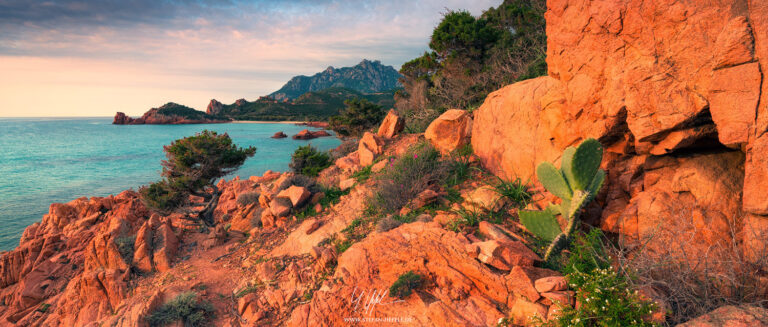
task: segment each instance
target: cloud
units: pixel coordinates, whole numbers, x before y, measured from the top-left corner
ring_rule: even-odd
[[[457,1],[247,1],[223,0],[172,1],[154,0],[124,1],[64,1],[0,0],[0,61],[10,62],[2,58],[42,58],[47,63],[63,63],[57,68],[65,75],[89,74],[98,66],[97,76],[114,72],[115,77],[98,82],[101,87],[118,87],[125,67],[138,67],[136,82],[143,80],[149,85],[158,80],[186,87],[184,98],[174,100],[201,109],[206,103],[192,103],[203,98],[215,97],[226,102],[240,97],[253,98],[274,91],[292,76],[300,74],[312,74],[330,65],[338,67],[354,65],[364,58],[375,59],[396,67],[425,51],[432,30],[447,9],[466,9],[477,15],[489,7],[498,5],[500,0]],[[14,70],[26,71],[27,77],[45,85],[51,76],[34,68],[12,66]],[[31,61],[17,60],[13,65],[29,65]],[[147,107],[128,110],[134,113],[143,112]],[[190,80],[196,81],[200,85],[188,85]],[[8,115],[4,110],[0,108],[0,116]]]

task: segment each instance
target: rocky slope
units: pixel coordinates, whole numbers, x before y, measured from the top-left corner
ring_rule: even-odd
[[[356,65],[351,67],[334,68],[330,66],[324,71],[311,76],[296,76],[292,78],[282,87],[268,96],[278,100],[292,100],[308,92],[317,91],[334,87],[348,88],[363,93],[377,93],[391,90],[399,86],[398,81],[401,75],[392,67],[384,65],[379,61],[370,61],[365,59]]]
[[[695,231],[695,240],[691,245],[700,251],[728,241],[732,232],[737,232],[747,254],[755,247],[764,246],[758,239],[762,231],[768,230],[768,202],[764,195],[768,168],[765,164],[768,124],[768,84],[763,80],[768,64],[768,9],[765,2],[744,0],[731,2],[627,1],[548,1],[547,22],[549,75],[508,86],[493,93],[476,112],[471,142],[476,153],[488,169],[505,177],[534,177],[534,169],[541,161],[556,161],[564,148],[588,137],[598,138],[609,150],[602,163],[609,173],[607,187],[594,207],[594,222],[607,230],[638,240],[653,236],[659,228],[688,228]],[[656,237],[654,241],[662,252],[666,240]]]
[[[584,214],[588,222],[620,237],[627,244],[646,239],[651,250],[663,256],[674,241],[659,230],[690,231],[684,247],[691,258],[705,255],[714,247],[735,243],[747,261],[759,259],[768,241],[768,205],[763,191],[767,182],[768,83],[762,80],[768,64],[768,9],[763,1],[591,1],[569,0],[548,2],[547,18],[549,75],[510,85],[491,94],[477,111],[450,110],[433,122],[425,135],[400,135],[403,121],[391,112],[376,134],[367,132],[354,151],[321,173],[319,182],[349,191],[334,204],[322,205],[322,196],[288,174],[273,173],[219,183],[223,193],[215,213],[217,226],[206,230],[179,215],[162,216],[149,213],[132,190],[104,198],[78,199],[66,204],[54,204],[42,221],[27,228],[17,249],[0,254],[0,321],[6,324],[52,326],[143,326],[152,312],[177,295],[190,290],[213,304],[212,324],[219,326],[308,326],[363,325],[375,318],[427,326],[489,326],[508,316],[514,324],[529,324],[531,316],[553,317],[555,300],[573,303],[573,294],[556,271],[545,269],[516,224],[479,223],[476,230],[451,231],[445,227],[459,216],[444,210],[385,231],[373,231],[349,244],[348,231],[363,214],[376,179],[361,181],[351,176],[367,166],[373,172],[386,171],[388,161],[378,159],[401,156],[409,146],[425,138],[445,154],[469,143],[483,168],[505,178],[535,179],[534,168],[542,161],[557,162],[564,148],[593,136],[607,149],[602,165],[608,172],[608,180],[597,200]],[[768,320],[765,308],[725,306],[685,326],[764,326]],[[462,207],[487,209],[498,202],[474,180],[461,184]],[[397,278],[410,270],[425,276],[425,285],[401,300],[385,294]],[[427,189],[400,211],[405,213],[440,197],[438,190]],[[258,200],[240,201],[241,196],[256,192]],[[766,279],[766,271],[756,270],[752,276]],[[552,197],[542,192],[533,204]],[[304,214],[310,205],[319,215]],[[333,244],[348,244],[346,250]]]

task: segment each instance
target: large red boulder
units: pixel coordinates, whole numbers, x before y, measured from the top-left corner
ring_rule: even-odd
[[[378,130],[377,135],[381,137],[387,138],[391,138],[404,130],[405,124],[405,120],[397,114],[394,110],[390,110],[382,122]]]
[[[466,110],[452,109],[447,111],[434,120],[428,127],[425,132],[425,138],[436,148],[443,153],[449,153],[462,147],[469,143],[472,130],[473,119]]]

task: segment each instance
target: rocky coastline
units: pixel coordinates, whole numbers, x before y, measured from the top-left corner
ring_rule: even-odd
[[[697,260],[716,248],[733,247],[744,264],[728,267],[768,281],[765,270],[752,270],[764,256],[768,237],[768,198],[764,196],[768,178],[768,82],[768,6],[758,1],[715,2],[642,1],[592,2],[549,1],[546,13],[548,75],[511,84],[491,93],[477,110],[450,109],[434,120],[423,134],[403,134],[404,119],[392,110],[376,131],[366,132],[353,151],[342,155],[313,182],[289,172],[222,180],[217,185],[222,192],[214,214],[214,227],[202,226],[179,213],[163,215],[149,211],[134,190],[107,197],[80,198],[64,204],[52,204],[47,215],[26,229],[17,248],[0,254],[0,323],[24,326],[148,326],[147,317],[177,296],[191,292],[211,303],[216,315],[209,318],[215,326],[338,326],[367,317],[402,319],[416,326],[534,326],[532,318],[555,319],[562,306],[578,307],[582,290],[572,288],[561,272],[547,268],[524,227],[514,221],[466,223],[468,212],[492,213],[506,200],[483,183],[481,178],[530,181],[533,195],[524,208],[542,210],[556,199],[536,180],[536,167],[543,162],[559,162],[567,148],[594,137],[605,150],[599,166],[607,172],[603,189],[583,211],[585,223],[621,240],[630,250],[642,246],[658,257],[669,256],[682,232],[686,260]],[[371,226],[362,233],[370,199],[381,179],[364,177],[387,173],[398,158],[418,158],[408,150],[425,141],[448,157],[471,144],[467,164],[477,168],[468,179],[452,188],[431,184],[389,218],[390,227]],[[681,326],[768,326],[768,311],[762,307],[727,305]],[[640,290],[655,307],[642,319],[664,324],[671,309],[662,295],[669,287]],[[423,279],[419,288],[395,300],[387,292],[402,276],[417,272]],[[134,120],[119,113],[114,120],[119,123],[184,122],[183,118],[160,117],[156,112]],[[384,299],[367,304],[354,301],[369,298]],[[502,214],[513,216],[523,207],[509,209]],[[314,183],[335,190],[327,194]]]

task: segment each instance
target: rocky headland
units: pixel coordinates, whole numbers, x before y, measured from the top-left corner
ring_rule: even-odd
[[[223,123],[230,122],[231,119],[221,117],[198,111],[188,107],[174,103],[168,103],[158,108],[152,108],[138,118],[133,118],[128,116],[122,112],[117,112],[113,120],[113,124],[118,125],[164,124],[195,124],[218,123]]]

